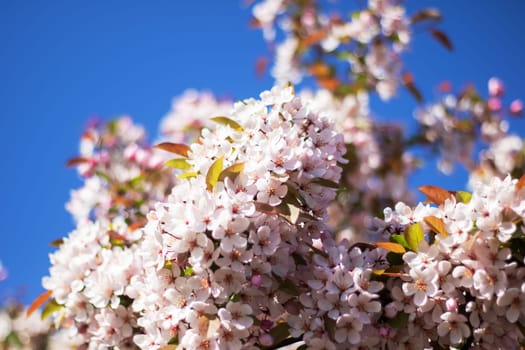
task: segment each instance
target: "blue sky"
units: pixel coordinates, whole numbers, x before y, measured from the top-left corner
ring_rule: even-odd
[[[257,96],[260,91],[272,87],[272,78],[255,78],[253,62],[267,51],[261,33],[248,27],[250,13],[242,0],[216,1],[143,1],[1,0],[0,5],[0,84],[0,149],[3,155],[0,180],[4,188],[0,213],[2,242],[0,246],[0,259],[9,271],[8,279],[0,283],[0,301],[8,295],[21,294],[27,303],[41,292],[40,280],[49,267],[48,254],[52,249],[48,242],[66,235],[73,227],[73,221],[63,208],[71,190],[82,184],[75,171],[64,167],[65,161],[76,154],[79,136],[87,119],[95,115],[108,118],[128,113],[155,137],[160,119],[169,110],[171,99],[188,88],[209,89],[219,96],[238,98]],[[431,99],[434,87],[443,79],[451,80],[457,87],[471,81],[484,91],[488,78],[498,76],[507,84],[508,98],[525,98],[525,76],[523,67],[525,22],[521,18],[525,10],[525,1],[480,0],[476,1],[428,0],[411,2],[409,7],[412,11],[422,5],[440,7],[445,17],[442,27],[449,34],[456,47],[451,54],[424,33],[416,34],[411,51],[405,57],[407,66],[412,70],[426,98]],[[400,120],[406,125],[411,124],[414,102],[405,92],[386,105],[373,101],[373,112],[383,120]],[[452,181],[455,187],[460,186],[466,179],[445,180],[431,170],[410,181],[415,185]],[[512,126],[523,135],[523,120],[518,120]]]

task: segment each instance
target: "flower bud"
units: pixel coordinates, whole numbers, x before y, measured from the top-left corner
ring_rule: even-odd
[[[269,346],[273,345],[273,338],[270,334],[266,333],[264,333],[259,336],[259,343],[264,346]]]
[[[457,300],[454,298],[448,298],[446,302],[446,307],[447,311],[452,312],[456,312],[457,310]]]
[[[523,104],[521,100],[517,99],[513,101],[512,101],[509,108],[510,114],[517,116],[521,114],[523,109]]]
[[[504,85],[502,81],[499,79],[494,77],[488,80],[488,88],[490,96],[495,97],[501,96],[504,92]]]
[[[495,112],[501,110],[502,105],[500,99],[495,97],[493,97],[488,100],[488,107],[490,111]]]

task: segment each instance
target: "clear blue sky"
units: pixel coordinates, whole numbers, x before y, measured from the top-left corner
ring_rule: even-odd
[[[71,189],[79,187],[81,183],[75,171],[64,167],[65,161],[76,154],[79,136],[87,119],[95,114],[105,118],[128,114],[155,136],[160,118],[170,109],[171,99],[188,88],[208,89],[220,96],[247,98],[271,87],[272,78],[255,78],[254,61],[267,51],[260,32],[248,29],[249,12],[242,0],[175,1],[171,0],[142,1],[2,0],[0,4],[0,99],[1,105],[0,148],[3,160],[0,175],[0,182],[4,188],[0,214],[1,230],[0,259],[9,271],[8,279],[0,283],[0,300],[21,288],[25,289],[23,301],[28,302],[41,292],[40,280],[49,267],[48,254],[52,249],[48,242],[66,235],[73,227],[73,221],[64,209]],[[459,85],[471,81],[484,90],[487,79],[496,74],[507,83],[508,97],[525,98],[524,64],[525,1],[467,0],[411,1],[409,9],[424,5],[440,7],[445,17],[442,27],[456,44],[454,53],[448,52],[424,33],[417,34],[406,61],[427,98],[431,98],[433,89],[441,80],[448,79]],[[385,105],[374,103],[372,111],[383,119],[400,119],[407,124],[411,121],[414,101],[403,92],[398,98]],[[415,185],[444,181],[431,172],[411,181]],[[521,120],[514,124],[524,133]],[[465,183],[464,177],[454,183]]]

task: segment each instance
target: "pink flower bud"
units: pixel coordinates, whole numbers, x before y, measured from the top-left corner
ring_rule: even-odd
[[[513,101],[512,101],[510,105],[509,110],[511,114],[517,116],[521,114],[523,109],[523,104],[521,100],[517,99]]]
[[[272,328],[273,324],[273,321],[264,319],[266,320],[264,320],[261,321],[261,329],[265,330],[263,331],[268,331]]]
[[[262,276],[260,274],[256,274],[251,277],[251,282],[254,286],[259,287],[261,286],[262,282]]]
[[[273,338],[270,334],[266,333],[259,335],[259,343],[264,346],[269,346],[273,345]]]
[[[143,149],[139,149],[141,148],[137,149],[135,156],[137,163],[141,164],[145,164],[147,161],[149,157],[148,153]]]
[[[496,97],[501,96],[504,92],[504,85],[502,81],[499,79],[494,77],[489,79],[488,84],[488,88],[490,96]]]
[[[397,314],[398,311],[394,303],[388,303],[384,308],[384,310],[386,317],[390,318],[394,318]]]
[[[95,156],[97,163],[102,164],[108,164],[110,161],[110,156],[107,150],[101,150],[99,154]]]
[[[391,332],[391,328],[386,326],[381,326],[378,331],[379,331],[379,335],[382,337],[389,337]]]
[[[157,169],[161,168],[164,162],[164,159],[158,155],[157,154],[153,154],[148,161],[147,167],[150,169]]]
[[[500,99],[495,97],[493,97],[488,100],[488,107],[490,111],[495,112],[501,110],[502,105]]]
[[[454,298],[448,298],[446,302],[446,307],[447,311],[452,312],[456,312],[457,310],[457,300]]]
[[[135,144],[131,144],[127,146],[124,151],[124,157],[128,160],[134,160],[135,157],[138,149],[138,146]]]

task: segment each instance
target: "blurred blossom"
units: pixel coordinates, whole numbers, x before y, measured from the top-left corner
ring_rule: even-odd
[[[0,281],[4,281],[8,276],[8,272],[6,268],[3,265],[1,261],[0,262]]]

